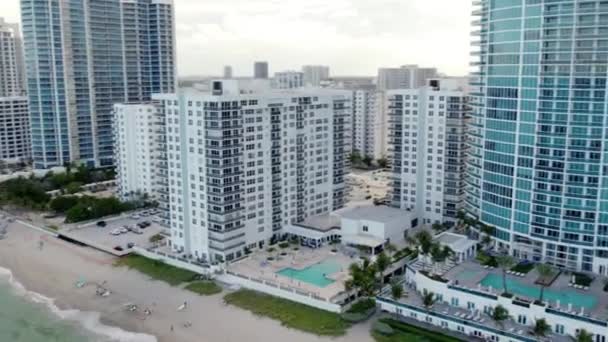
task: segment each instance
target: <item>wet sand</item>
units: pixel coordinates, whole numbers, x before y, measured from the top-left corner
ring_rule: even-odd
[[[223,293],[215,296],[203,297],[159,281],[152,280],[140,273],[123,267],[113,267],[116,258],[90,248],[77,246],[26,227],[18,223],[12,223],[8,228],[8,236],[0,242],[0,267],[10,269],[15,277],[26,289],[54,299],[57,306],[63,310],[76,310],[100,313],[102,323],[140,334],[114,334],[120,341],[129,342],[151,341],[168,342],[207,342],[278,341],[301,342],[331,341],[340,342],[371,342],[369,331],[371,323],[357,325],[351,328],[346,336],[335,338],[320,337],[283,327],[279,322],[255,316],[248,312],[235,307],[228,306],[223,303]],[[108,297],[97,296],[95,283],[105,282],[112,294]],[[137,304],[139,311],[135,313],[124,310],[127,303]],[[75,283],[82,280],[92,284],[76,289]],[[178,312],[177,308],[185,301],[189,304],[186,310]],[[147,308],[153,312],[149,317],[142,313]],[[187,328],[182,325],[190,321],[193,325]],[[42,250],[38,245],[44,241]]]

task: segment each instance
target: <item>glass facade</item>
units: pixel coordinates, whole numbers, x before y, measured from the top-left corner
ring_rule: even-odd
[[[472,98],[473,113],[469,129],[469,160],[467,168],[468,187],[466,204],[468,213],[488,225],[495,227],[495,239],[499,244],[510,248],[514,256],[545,262],[566,268],[598,272],[596,264],[608,256],[608,139],[607,90],[606,81],[608,74],[608,0],[483,0],[474,2],[476,16],[473,46],[478,47],[478,60],[471,63],[479,69],[473,73]]]
[[[78,161],[97,166],[109,166],[113,164],[112,108],[114,103],[148,101],[154,92],[174,92],[175,85],[173,4],[171,0],[98,0],[94,1],[76,0],[21,0],[22,18],[32,133],[32,151],[35,168],[45,169],[74,161]]]

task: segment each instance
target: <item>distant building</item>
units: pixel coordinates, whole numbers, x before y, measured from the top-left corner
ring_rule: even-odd
[[[353,110],[352,131],[353,151],[358,153],[362,156],[368,156],[375,160],[382,158],[387,156],[387,139],[388,121],[387,117],[385,92],[376,90],[374,87],[353,90]]]
[[[259,61],[254,63],[254,78],[257,79],[268,79],[269,77],[269,67],[268,62],[264,61]]]
[[[303,81],[304,75],[302,72],[292,71],[286,71],[282,72],[277,72],[274,77],[273,84],[274,88],[281,89],[289,89],[300,88],[304,86],[304,82]]]
[[[26,96],[9,96],[7,97],[0,97],[0,160],[8,163],[27,162],[31,159],[31,140],[29,123],[28,100]]]
[[[158,144],[162,137],[163,132],[159,130],[163,120],[160,108],[156,103],[149,103],[127,104],[114,104],[114,128],[115,156],[118,188],[118,192],[121,199],[126,200],[136,199],[145,194],[152,198],[158,197],[158,174],[160,152],[158,150]]]
[[[23,61],[23,52],[22,39],[18,24],[6,23],[3,18],[0,18],[0,97],[7,96],[20,96],[24,95],[25,87],[25,71]]]
[[[31,159],[31,138],[29,121],[28,100],[24,95],[24,74],[23,65],[22,42],[18,25],[7,23],[0,17],[0,160],[7,163],[26,162]]]
[[[433,78],[437,78],[437,70],[434,68],[421,68],[416,65],[405,65],[399,68],[381,68],[378,70],[377,83],[378,90],[409,89],[416,89],[425,86],[427,80]]]
[[[302,71],[304,74],[304,85],[307,86],[317,87],[320,86],[322,81],[329,79],[330,75],[330,70],[329,66],[315,65],[306,65],[302,67]]]
[[[374,82],[374,77],[360,76],[335,76],[321,82],[321,86],[323,87],[341,89],[359,89],[365,87],[375,87]]]
[[[233,78],[233,70],[232,66],[227,66],[229,65],[225,66],[224,65],[223,78],[228,79]]]
[[[166,116],[166,147],[169,176],[169,202],[171,222],[171,244],[174,251],[181,252],[200,260],[231,260],[244,256],[247,249],[262,248],[270,241],[284,235],[283,227],[288,223],[301,221],[310,216],[323,214],[344,207],[345,175],[348,162],[349,146],[350,92],[326,89],[312,89],[272,90],[246,80],[224,80],[212,82],[211,91],[204,93],[189,89],[183,90],[176,94],[162,94],[157,97]]]
[[[113,105],[117,103],[149,101],[152,93],[175,91],[176,78],[175,61],[174,9],[172,0],[106,0],[84,1],[48,0],[22,0],[21,5],[30,110],[33,159],[35,169],[47,169],[74,161],[93,166],[110,166],[114,164],[113,137],[112,129]]]
[[[465,132],[466,116],[468,112],[467,101],[467,94],[461,90],[443,86],[442,80],[429,80],[429,86],[417,89],[402,89],[389,91],[388,96],[390,123],[390,140],[393,176],[392,204],[402,209],[408,209],[415,212],[421,223],[427,225],[435,223],[454,222],[458,211],[464,207],[466,137]]]

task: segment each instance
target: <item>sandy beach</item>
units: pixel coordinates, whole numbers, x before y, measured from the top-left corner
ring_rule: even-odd
[[[136,271],[114,267],[115,258],[93,249],[74,245],[13,222],[8,228],[8,236],[0,242],[0,267],[10,269],[15,277],[26,289],[54,299],[57,306],[63,310],[76,310],[99,313],[103,324],[120,328],[127,332],[111,334],[125,342],[146,342],[150,341],[169,342],[209,342],[275,341],[306,342],[325,341],[346,342],[371,342],[369,331],[371,323],[357,325],[350,329],[347,335],[339,338],[324,338],[282,327],[278,322],[265,318],[257,317],[244,310],[224,305],[223,294],[209,297],[203,297],[159,281],[155,281]],[[96,295],[96,283],[105,282],[112,295],[104,298]],[[128,312],[124,307],[127,303],[136,304],[140,309],[139,313]],[[76,288],[75,284],[81,279],[92,284],[82,288]],[[186,310],[178,312],[177,308],[185,301],[189,304]],[[148,307],[153,313],[146,317],[141,311]],[[182,325],[190,321],[193,325],[187,328]],[[44,241],[42,250],[38,245]]]

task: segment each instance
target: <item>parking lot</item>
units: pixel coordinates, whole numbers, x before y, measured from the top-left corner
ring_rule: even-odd
[[[154,221],[158,220],[155,215],[142,215],[142,211],[135,214],[123,215],[111,218],[104,219],[105,226],[99,221],[93,222],[80,226],[72,228],[66,231],[61,231],[60,235],[66,238],[107,252],[119,256],[129,254],[132,245],[144,248],[148,248],[154,244],[150,240],[151,237],[162,232],[164,228]],[[149,226],[142,228],[136,226],[144,222],[149,222]]]

